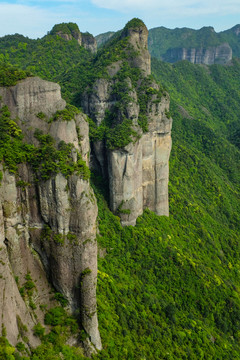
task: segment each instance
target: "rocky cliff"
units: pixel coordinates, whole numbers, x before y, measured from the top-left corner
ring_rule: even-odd
[[[160,27],[149,30],[149,50],[152,57],[155,57],[161,60],[173,63],[182,60],[187,60],[195,64],[204,64],[209,65],[216,64],[220,64],[224,65],[230,63],[233,57],[239,57],[239,38],[238,33],[239,25],[237,25],[231,29],[217,33],[212,26],[204,27],[198,30],[187,28],[182,28],[168,29],[164,27]]]
[[[163,56],[163,60],[172,63],[182,60],[187,60],[194,64],[204,64],[208,65],[217,64],[221,64],[223,65],[229,63],[232,59],[232,50],[228,43],[224,43],[216,47],[198,48],[170,48]]]
[[[101,349],[101,341],[98,329],[96,306],[97,256],[96,230],[97,204],[88,179],[88,170],[84,160],[88,164],[89,147],[88,126],[85,115],[79,113],[66,117],[65,101],[61,98],[59,85],[36,78],[29,78],[10,88],[0,88],[1,106],[7,105],[21,130],[27,143],[33,145],[29,150],[33,149],[36,158],[43,161],[36,169],[30,161],[17,165],[17,171],[8,171],[6,164],[1,167],[2,179],[0,189],[0,239],[1,273],[0,324],[4,325],[10,342],[14,345],[21,338],[29,347],[37,345],[39,340],[33,334],[33,326],[39,321],[43,324],[44,310],[40,305],[51,307],[55,302],[52,298],[50,284],[68,300],[70,311],[79,313],[80,324],[89,336],[85,343],[91,348]],[[59,166],[55,159],[51,159],[51,151],[57,155],[61,149],[68,149],[67,156],[61,165],[71,164],[67,173],[56,168],[45,172],[51,161],[52,165]],[[30,277],[33,283],[34,290],[30,297],[20,296],[19,289],[24,287]],[[43,152],[42,144],[51,144],[47,152]]]
[[[97,79],[90,90],[83,97],[82,105],[84,110],[95,122],[99,130],[106,128],[106,137],[93,142],[92,161],[92,166],[99,169],[108,182],[109,186],[110,208],[120,216],[122,225],[134,225],[138,216],[142,213],[144,208],[148,208],[160,215],[168,215],[168,163],[171,147],[171,128],[172,120],[169,115],[169,95],[161,89],[150,76],[151,69],[150,57],[147,47],[148,31],[145,25],[135,19],[128,23],[120,35],[119,42],[125,41],[122,59],[121,58],[107,66],[108,77]]]
[[[93,53],[97,52],[97,43],[95,37],[91,34],[87,32],[88,33],[81,33],[76,23],[63,23],[61,24],[56,24],[51,31],[50,34],[59,36],[67,41],[69,41],[73,39],[76,39],[79,45],[82,46]]]
[[[59,85],[34,77],[21,80],[14,86],[0,87],[1,152],[0,179],[0,285],[3,290],[0,300],[0,326],[5,327],[8,339],[14,345],[21,339],[29,349],[39,344],[39,340],[34,334],[34,326],[39,323],[44,324],[45,311],[57,305],[57,300],[53,295],[56,291],[67,300],[69,311],[77,316],[86,337],[84,344],[87,355],[102,347],[98,326],[96,307],[97,264],[96,221],[98,211],[95,196],[89,182],[89,165],[95,171],[100,171],[109,187],[110,208],[121,218],[122,225],[134,225],[138,217],[146,207],[160,215],[168,215],[168,163],[171,147],[171,128],[172,120],[169,113],[169,95],[152,79],[150,56],[147,48],[148,30],[141,20],[132,19],[110,46],[92,60],[99,71],[82,96],[82,105],[85,112],[91,119],[72,105],[67,105],[61,97]],[[92,146],[90,152],[89,137],[89,122],[91,132]],[[69,340],[73,344],[80,345],[77,338]]]
[[[95,37],[96,38],[97,46],[98,48],[105,44],[115,33],[116,32],[108,31],[110,32],[100,34]]]

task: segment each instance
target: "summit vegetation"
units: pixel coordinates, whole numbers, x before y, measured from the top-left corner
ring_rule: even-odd
[[[210,66],[195,65],[184,61],[172,65],[152,58],[152,73],[163,91],[168,91],[171,98],[170,114],[174,119],[172,133],[173,144],[170,162],[169,199],[170,207],[170,217],[159,217],[147,209],[137,220],[136,226],[121,227],[119,218],[109,210],[106,184],[98,174],[92,173],[90,178],[98,200],[99,245],[102,255],[99,259],[98,282],[98,316],[103,348],[93,359],[160,360],[240,360],[240,171],[239,167],[240,151],[239,147],[240,123],[240,61],[235,57],[231,66],[214,65]],[[116,37],[100,49],[95,57],[76,43],[75,39],[67,42],[54,35],[48,35],[42,39],[32,40],[16,35],[0,38],[0,58],[4,61],[50,80],[60,81],[65,98],[79,107],[82,92],[88,83],[90,89],[96,76],[106,76],[105,67],[117,59],[124,59],[125,53],[121,50],[127,45]],[[46,317],[46,323],[53,328],[47,337],[40,326],[36,327],[36,333],[42,340],[42,345],[31,353],[18,351],[7,342],[4,332],[0,342],[0,360],[80,360],[84,356],[65,344],[66,332],[75,331],[74,320],[68,317],[64,309],[59,306]],[[11,143],[20,142],[17,124],[12,124],[16,130],[10,130],[10,116],[6,108],[2,108],[1,117],[5,135]],[[42,147],[53,145],[49,139],[44,139],[37,133],[40,142],[38,154]],[[124,77],[118,81],[125,86]]]

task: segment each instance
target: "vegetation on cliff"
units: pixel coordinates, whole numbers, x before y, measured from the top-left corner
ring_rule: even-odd
[[[22,70],[15,66],[13,66],[10,64],[5,63],[0,61],[0,86],[12,86],[17,84],[17,82],[31,76],[32,75],[31,72]]]
[[[25,143],[21,130],[15,121],[11,119],[11,115],[6,105],[3,105],[0,109],[0,161],[11,173],[17,173],[18,169],[17,165],[24,162],[29,163],[33,169],[36,175],[36,181],[45,180],[60,172],[67,178],[74,173],[76,173],[84,179],[89,179],[90,172],[84,160],[83,162],[80,152],[77,155],[77,162],[73,161],[71,152],[73,148],[73,144],[67,144],[63,141],[56,144],[53,138],[48,134],[44,134],[39,130],[35,130],[35,136],[39,143],[38,147]]]
[[[160,27],[154,28],[149,30],[149,50],[152,56],[161,59],[167,52],[167,50],[175,48],[202,48],[215,47],[221,44],[228,43],[232,49],[234,57],[240,57],[240,45],[239,36],[235,33],[234,28],[224,31],[216,33],[213,28],[209,26],[210,27],[204,27],[198,30],[187,28],[181,28],[169,29],[164,27]]]
[[[125,26],[124,29],[138,29],[142,27],[146,27],[144,23],[141,19],[137,18],[135,18],[131,19]]]
[[[72,32],[79,33],[80,35],[80,31],[78,25],[75,23],[70,22],[68,23],[63,23],[54,25],[54,26],[50,32],[50,35],[56,35],[60,32],[64,34],[72,35],[74,33]]]
[[[128,119],[125,114],[121,113],[122,121],[117,123],[113,120],[120,108],[126,107],[127,96],[126,92],[131,90],[127,83],[128,77],[132,82],[132,86],[142,88],[138,91],[142,92],[143,86],[136,83],[143,79],[140,69],[131,67],[128,63],[129,59],[133,59],[141,53],[135,50],[128,40],[128,36],[122,36],[122,31],[108,43],[94,56],[78,44],[75,38],[67,42],[56,35],[60,31],[69,35],[78,28],[76,24],[70,23],[63,23],[54,26],[49,35],[37,40],[24,39],[20,35],[6,36],[0,39],[0,48],[2,60],[21,67],[27,71],[46,79],[59,82],[61,85],[64,98],[77,106],[81,106],[82,98],[85,92],[93,92],[92,86],[97,79],[103,78],[110,79],[108,71],[108,67],[114,63],[119,62],[123,62],[122,69],[113,80],[119,83],[115,85],[115,93],[117,102],[115,107],[111,112],[110,116],[106,112],[106,117],[101,129],[97,131],[94,128],[90,133],[106,139],[106,143],[109,148],[118,148],[126,145],[135,139],[139,139],[139,133],[133,127],[132,120]],[[139,19],[135,18],[127,23],[123,31],[130,29],[145,27],[144,23]],[[139,120],[139,124],[143,131],[147,131],[146,114],[141,105]],[[121,138],[115,135],[122,134]],[[138,101],[142,104],[141,97]],[[89,125],[95,125],[91,121]]]
[[[136,226],[122,228],[118,217],[111,213],[107,204],[106,183],[97,175],[92,175],[92,182],[98,199],[99,215],[99,234],[98,238],[100,250],[98,281],[98,312],[103,351],[93,357],[97,359],[133,359],[195,360],[240,359],[240,345],[240,242],[239,135],[240,94],[239,89],[240,64],[236,59],[230,67],[215,66],[205,67],[183,62],[173,65],[153,60],[153,74],[169,92],[171,97],[171,114],[174,119],[172,135],[173,145],[170,162],[170,217],[159,217],[147,210],[138,218]],[[32,355],[19,356],[4,338],[0,339],[0,359],[54,359],[77,360],[83,357],[70,352],[60,331],[66,320],[65,313],[58,309],[54,316],[58,324],[50,322],[55,326],[49,342],[44,342]],[[74,93],[79,96],[83,89],[77,94],[77,84],[81,78],[84,84],[93,79],[98,69],[102,70],[116,54],[110,54],[111,50],[118,50],[119,43],[114,42],[102,49],[93,62],[89,61],[85,65],[80,61],[79,65],[62,72],[59,77],[65,85],[65,94]],[[11,144],[8,150],[14,160],[22,150],[12,154],[15,140],[21,136],[15,123],[12,128],[6,107],[1,114],[1,132]],[[122,94],[121,84],[125,87],[125,76],[119,79],[118,92]],[[44,146],[51,145],[51,138],[41,138]],[[130,99],[122,97],[119,105],[124,106]],[[52,79],[51,69],[43,75]],[[79,97],[70,97],[75,105]],[[39,63],[36,71],[44,71]],[[70,60],[66,56],[63,63],[68,64]],[[146,100],[143,96],[141,104],[143,108]],[[35,332],[42,335],[40,327]],[[134,76],[130,73],[129,77],[134,81]],[[148,86],[150,96],[153,90]],[[91,131],[97,130],[92,126]]]
[[[83,47],[79,45],[76,39],[74,39],[67,41],[56,35],[47,35],[40,39],[33,40],[18,34],[13,35],[8,35],[0,38],[0,62],[9,63],[20,68],[25,71],[27,71],[39,76],[44,79],[58,82],[64,73],[66,78],[69,70],[74,68],[77,64],[81,70],[81,73],[85,73],[86,77],[89,60],[93,57],[91,53]],[[65,97],[67,99],[71,97],[73,83],[68,89],[63,88]]]
[[[230,98],[229,91],[231,87],[232,101],[239,103],[239,85],[236,81],[240,70],[238,62],[232,67],[215,66],[207,68],[184,62],[173,66],[165,63],[154,64],[154,73],[168,89],[172,99],[171,112],[174,119],[173,128],[173,146],[170,162],[170,181],[169,185],[170,207],[170,218],[159,217],[147,210],[138,220],[135,227],[121,228],[118,218],[110,212],[104,199],[103,183],[96,177],[99,212],[100,247],[106,249],[107,255],[99,260],[98,294],[100,331],[105,348],[99,356],[102,359],[116,359],[121,356],[125,359],[211,359],[239,359],[240,344],[239,339],[240,317],[239,247],[240,233],[239,149],[233,144],[230,136],[239,116],[238,107],[233,108],[231,102],[222,100]],[[218,106],[231,114],[225,119]]]

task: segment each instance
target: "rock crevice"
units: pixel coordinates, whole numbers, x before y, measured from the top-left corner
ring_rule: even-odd
[[[168,215],[168,179],[169,173],[168,164],[171,148],[171,130],[172,120],[169,114],[169,97],[167,93],[161,90],[155,82],[149,78],[151,66],[150,57],[147,47],[148,37],[148,31],[144,24],[137,20],[137,26],[133,27],[127,25],[121,34],[121,39],[128,38],[128,44],[136,53],[133,59],[128,59],[128,67],[140,70],[136,86],[129,76],[125,80],[124,96],[128,98],[122,109],[119,103],[119,96],[113,91],[119,84],[118,75],[123,70],[124,62],[119,61],[108,66],[109,78],[97,79],[93,86],[93,91],[83,97],[82,106],[85,112],[94,120],[98,127],[106,120],[106,114],[110,113],[116,124],[120,124],[127,120],[132,123],[132,129],[135,133],[128,145],[113,148],[109,147],[106,140],[94,141],[92,148],[92,168],[98,168],[109,183],[110,209],[120,216],[122,225],[135,225],[137,218],[146,207],[160,215]],[[141,119],[145,119],[147,130],[140,127]]]
[[[96,230],[97,206],[95,197],[89,181],[74,173],[67,178],[60,173],[51,176],[46,180],[39,179],[35,182],[36,174],[34,174],[30,164],[20,164],[18,168],[18,174],[11,174],[2,169],[3,177],[0,189],[0,242],[6,258],[6,279],[14,279],[11,270],[19,279],[19,285],[24,283],[26,274],[30,273],[36,284],[36,289],[38,296],[37,305],[42,303],[51,305],[49,281],[68,301],[71,312],[75,312],[80,308],[80,321],[93,345],[92,349],[101,349],[101,341],[98,329],[98,322],[96,308],[97,254]],[[18,123],[28,143],[37,145],[37,141],[34,135],[35,129],[40,129],[43,133],[52,135],[57,145],[61,140],[72,144],[73,148],[72,153],[73,161],[77,161],[76,152],[80,153],[83,159],[88,163],[89,148],[88,125],[85,114],[78,114],[70,121],[57,120],[50,123],[46,120],[57,111],[65,108],[65,101],[61,99],[60,86],[37,78],[29,78],[10,88],[0,88],[1,101],[9,107],[13,116],[18,118]],[[7,333],[12,344],[16,344],[19,334],[16,323],[18,315],[28,326],[28,338],[31,346],[37,345],[38,341],[33,335],[34,317],[31,316],[32,312],[22,300],[16,283],[13,289],[12,300],[8,303],[3,299],[0,307],[2,315],[0,319],[7,326]],[[38,308],[37,313],[39,320],[43,322],[44,314]],[[6,322],[6,314],[11,314],[13,320]],[[44,112],[44,119],[38,116],[39,112]],[[17,186],[19,182],[27,186]],[[88,269],[86,276],[81,275]]]

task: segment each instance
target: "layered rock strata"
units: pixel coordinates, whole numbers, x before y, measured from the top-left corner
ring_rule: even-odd
[[[12,344],[16,344],[19,334],[19,317],[28,329],[29,346],[35,346],[38,341],[32,334],[33,325],[38,321],[33,317],[33,312],[20,296],[14,276],[18,278],[19,286],[24,284],[26,274],[31,273],[36,288],[34,301],[36,305],[43,304],[51,305],[51,300],[49,283],[67,299],[72,312],[80,311],[80,319],[82,326],[89,336],[88,345],[93,349],[101,349],[101,341],[98,329],[96,306],[97,258],[96,228],[97,207],[96,200],[88,180],[83,179],[80,175],[74,174],[66,178],[60,172],[46,180],[34,181],[36,175],[31,168],[31,164],[21,164],[16,175],[4,170],[2,182],[0,189],[0,238],[1,254],[4,258],[4,275],[1,279],[3,292],[0,305],[1,313],[0,322],[6,326],[9,339]],[[46,134],[50,134],[58,144],[61,140],[73,144],[72,155],[73,160],[77,162],[77,152],[81,154],[83,159],[88,163],[89,148],[88,127],[85,115],[79,114],[69,121],[56,120],[50,123],[46,120],[57,111],[65,108],[65,101],[61,99],[59,85],[36,78],[29,78],[10,88],[0,88],[1,102],[8,106],[13,116],[18,118],[18,122],[28,143],[37,145],[37,141],[33,134],[36,129],[40,129]],[[37,308],[36,318],[43,322],[44,313]],[[40,111],[46,115],[45,119],[38,118]],[[27,186],[18,187],[19,181]],[[13,287],[11,292],[9,286]]]

